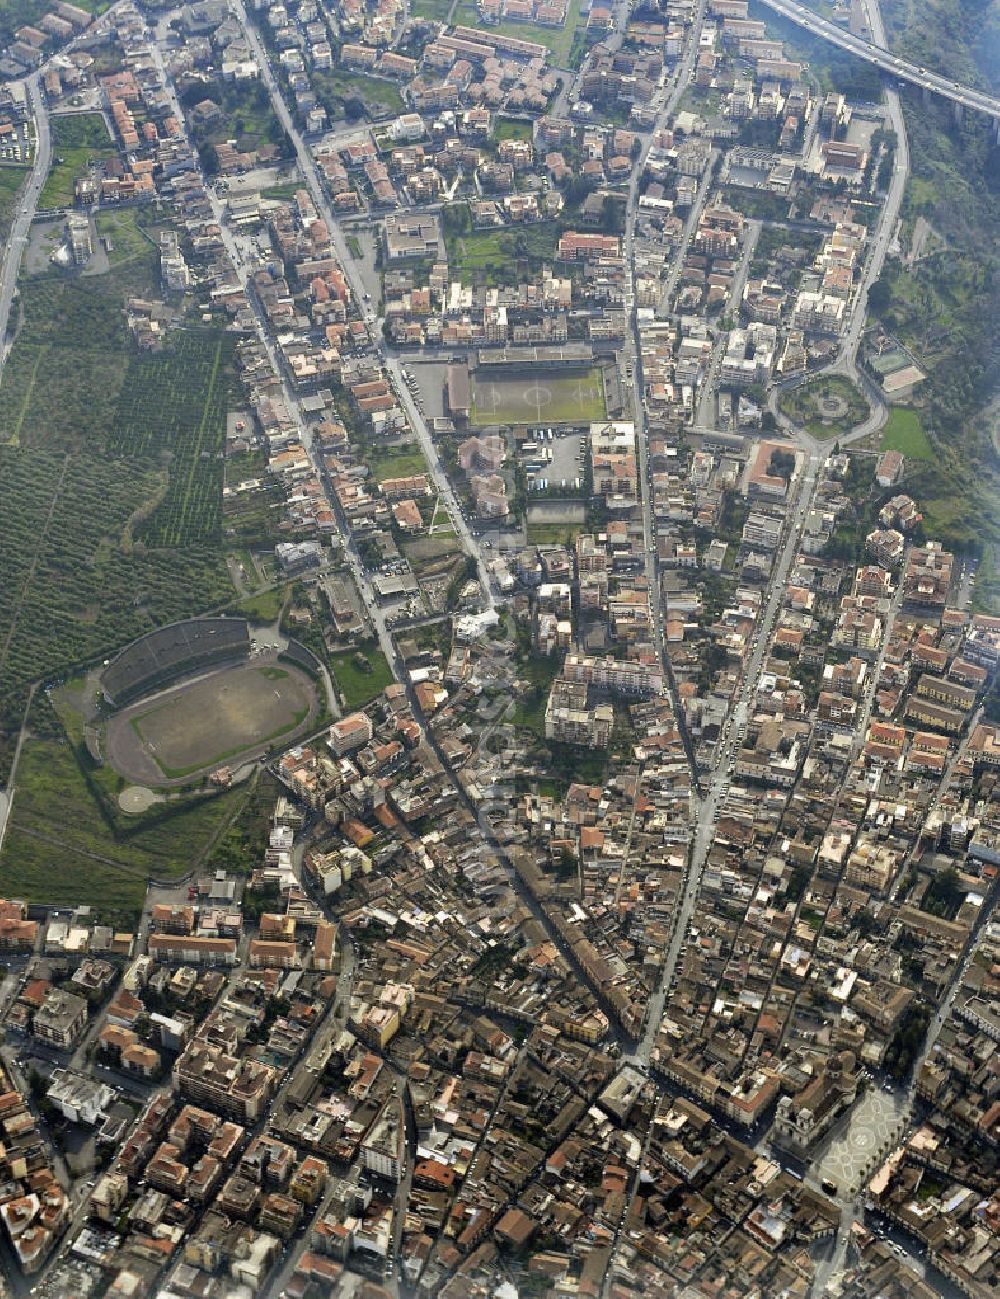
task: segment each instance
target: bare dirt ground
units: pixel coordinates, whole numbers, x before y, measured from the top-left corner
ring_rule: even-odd
[[[235,765],[306,729],[319,712],[318,698],[311,679],[294,667],[268,658],[223,669],[186,682],[137,703],[115,715],[108,723],[106,745],[107,760],[128,780],[153,788],[173,784],[224,765]]]

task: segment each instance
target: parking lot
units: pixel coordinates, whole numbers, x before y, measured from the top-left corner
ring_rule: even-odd
[[[554,428],[542,427],[529,429],[529,438],[522,446],[522,459],[529,488],[538,491],[562,491],[568,494],[576,494],[582,491],[586,473],[587,438],[579,433],[561,434]]]

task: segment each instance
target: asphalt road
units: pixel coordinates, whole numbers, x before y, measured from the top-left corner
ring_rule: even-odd
[[[462,514],[447,475],[439,462],[427,424],[402,377],[400,360],[388,355],[382,343],[382,332],[375,308],[348,248],[343,230],[329,203],[319,170],[290,113],[257,31],[249,20],[242,0],[233,0],[233,9],[244,30],[259,67],[274,110],[292,142],[298,163],[314,203],[329,231],[341,266],[369,332],[373,348],[392,377],[395,388],[427,460],[434,486],[452,517],[453,525],[465,551],[475,559],[481,584],[490,609],[494,606],[493,586],[482,553]]]
[[[727,331],[720,330],[713,352],[708,374],[700,389],[697,409],[696,424],[701,427],[716,427],[714,403],[718,376],[728,337]],[[762,227],[761,220],[750,220],[745,229],[740,258],[726,304],[726,310],[737,318],[755,249]]]
[[[36,144],[32,170],[20,196],[0,269],[0,378],[10,349],[7,334],[18,274],[29,231],[48,172],[51,158],[51,144],[48,114],[41,102],[40,91],[40,74],[36,73],[24,83],[35,126]]]
[[[855,36],[847,30],[821,17],[805,5],[794,0],[762,0],[766,6],[814,34],[823,38],[897,78],[942,96],[962,107],[981,112],[996,119],[1000,119],[1000,99],[964,86],[897,57],[885,48],[884,29],[870,24],[873,37],[871,42]]]
[[[780,392],[823,374],[844,376],[863,387],[871,402],[871,413],[864,421],[839,439],[842,446],[865,437],[881,428],[888,417],[888,407],[874,388],[862,379],[856,363],[858,347],[866,324],[868,293],[881,275],[887,254],[895,234],[910,169],[908,140],[898,93],[894,89],[886,88],[886,115],[889,126],[896,136],[896,147],[890,184],[878,223],[869,240],[861,280],[851,304],[849,320],[834,361],[823,369],[798,376],[787,384],[773,385],[768,394],[768,408],[775,416],[781,428],[795,433],[810,449],[817,450],[823,445],[804,430],[793,424],[777,410]],[[884,30],[877,0],[864,0],[870,28],[878,40],[884,41]]]

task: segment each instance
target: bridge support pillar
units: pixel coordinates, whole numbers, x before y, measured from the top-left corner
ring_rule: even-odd
[[[1000,145],[1000,118],[993,119],[994,136],[994,140],[996,144]]]
[[[922,99],[924,107],[929,107],[931,102],[931,90],[925,86],[922,89]]]
[[[963,108],[962,104],[956,101],[953,105],[953,113],[955,124],[959,126],[962,124],[963,118]]]

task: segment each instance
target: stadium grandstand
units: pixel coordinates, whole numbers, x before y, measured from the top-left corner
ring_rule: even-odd
[[[101,675],[101,686],[107,700],[113,707],[120,707],[196,671],[247,656],[250,648],[249,626],[245,619],[224,617],[204,617],[178,622],[158,629],[131,643],[110,662]]]

